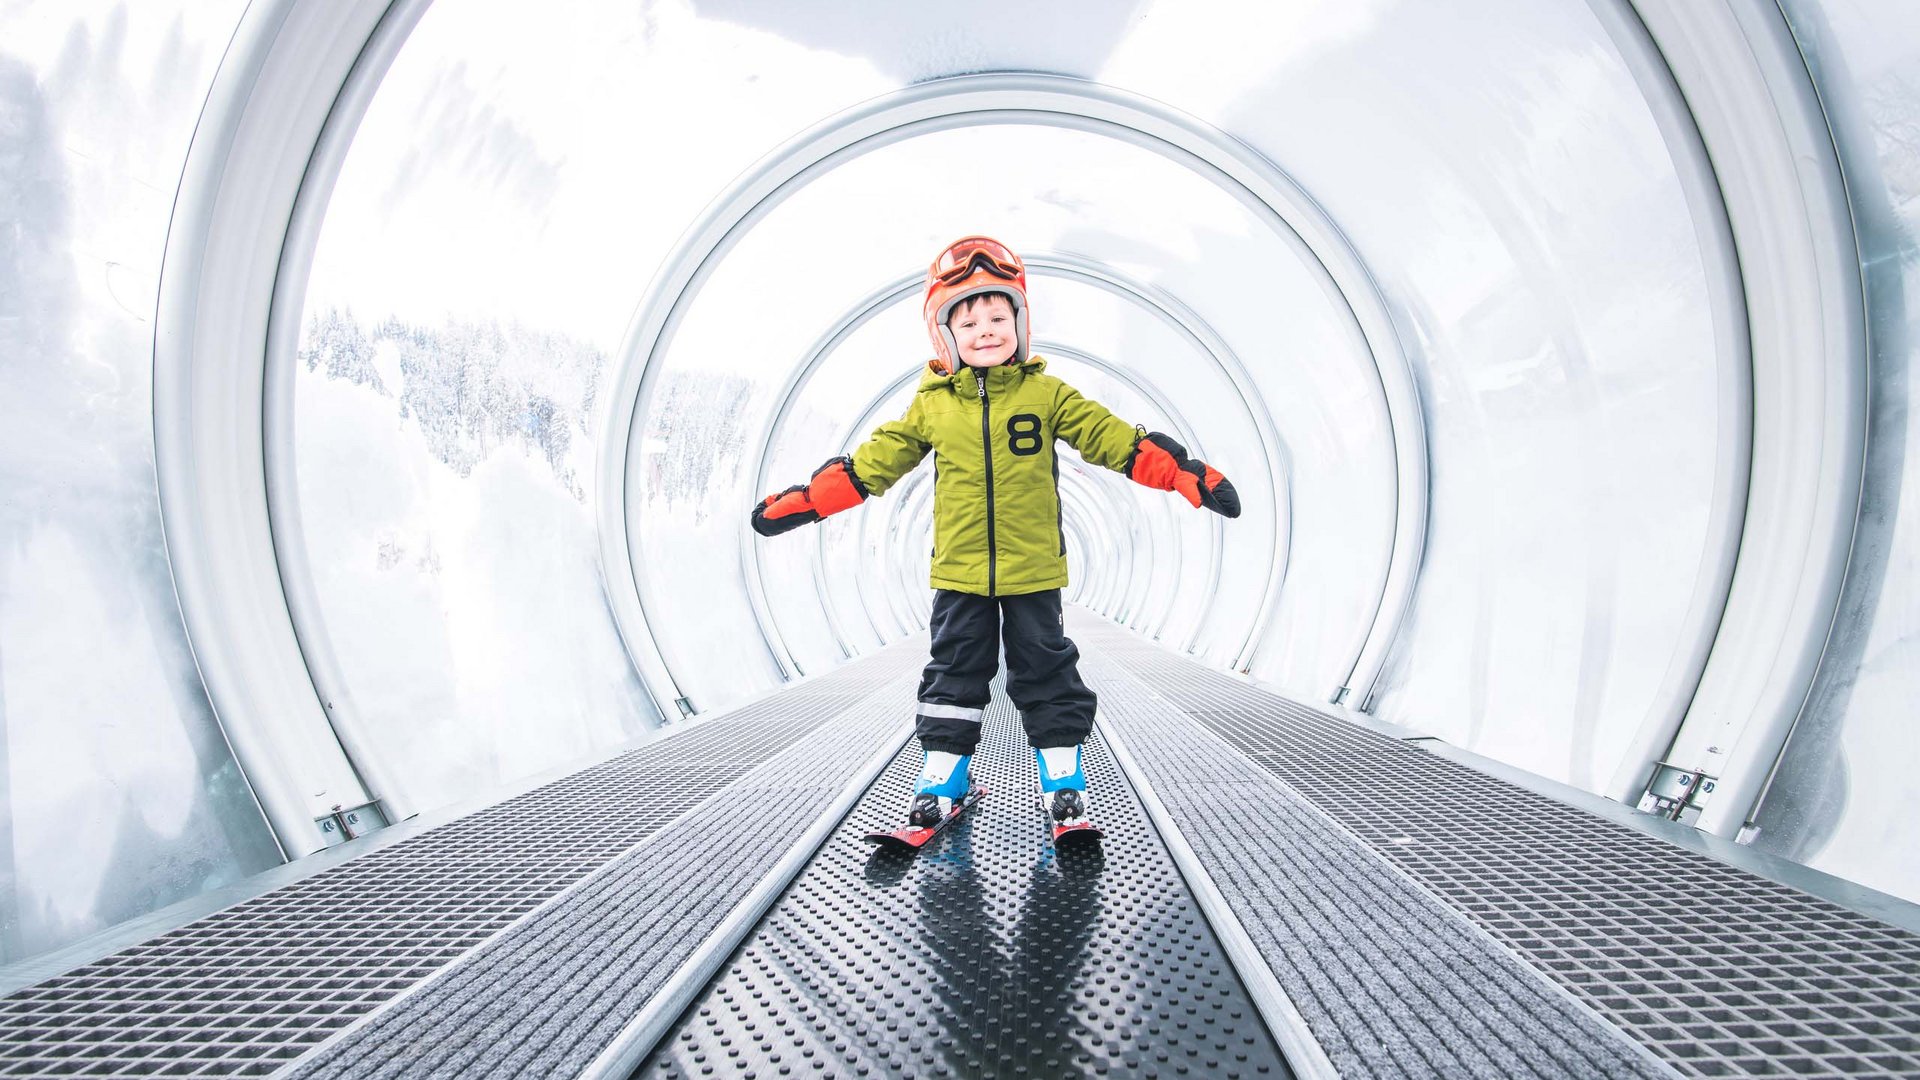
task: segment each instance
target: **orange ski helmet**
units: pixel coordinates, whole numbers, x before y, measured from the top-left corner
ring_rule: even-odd
[[[952,373],[959,361],[957,345],[946,322],[952,309],[961,301],[990,291],[1010,295],[1016,319],[1016,350],[1010,362],[1020,363],[1029,357],[1029,323],[1024,262],[1006,246],[990,238],[976,235],[962,238],[947,246],[928,268],[923,312],[937,356],[932,365],[941,373]]]

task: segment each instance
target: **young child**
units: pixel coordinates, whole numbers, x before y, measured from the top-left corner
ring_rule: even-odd
[[[1042,807],[1059,833],[1088,823],[1089,809],[1079,751],[1094,722],[1096,698],[1077,673],[1078,648],[1063,634],[1062,589],[1068,582],[1055,439],[1067,441],[1087,462],[1121,472],[1147,487],[1178,492],[1193,505],[1237,518],[1240,506],[1232,484],[1167,436],[1128,425],[1045,370],[1045,359],[1029,354],[1030,324],[1024,265],[1007,247],[987,237],[969,236],[949,245],[929,267],[923,310],[935,353],[903,418],[878,428],[851,456],[831,459],[814,472],[809,483],[767,497],[752,510],[752,526],[762,536],[773,536],[882,495],[932,451],[936,464],[930,660],[919,685],[916,729],[925,759],[909,805],[909,825],[931,827],[970,789],[969,770],[1004,635],[1009,695],[1020,711],[1037,760]]]

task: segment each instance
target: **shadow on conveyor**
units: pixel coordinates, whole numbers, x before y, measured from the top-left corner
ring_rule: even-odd
[[[639,1070],[646,1076],[760,1075],[1075,1076],[1101,1071],[1125,1075],[1286,1076],[1289,1071],[1157,836],[1097,736],[1084,755],[1096,817],[1109,832],[1104,847],[1055,853],[1048,842],[1035,790],[1032,759],[1015,715],[997,690],[974,771],[990,794],[917,856],[873,850],[859,838],[872,828],[896,826],[920,758],[910,742]]]

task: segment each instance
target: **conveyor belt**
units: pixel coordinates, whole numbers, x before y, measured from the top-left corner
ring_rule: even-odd
[[[1920,1075],[1920,937],[1204,668],[1081,612],[1071,616],[1109,731],[1142,784],[1138,798],[1099,735],[1088,746],[1097,817],[1112,830],[1101,854],[1055,857],[1044,840],[1028,751],[1006,704],[997,697],[978,767],[994,793],[918,860],[873,856],[857,835],[899,818],[918,751],[909,743],[843,822],[839,812],[904,733],[924,637],[489,809],[391,845],[0,1001],[0,1075],[214,1075],[265,1071],[329,1040],[296,1067],[303,1076],[571,1075],[612,1045],[656,1075],[1286,1075],[1267,1016],[1306,1069],[1331,1058],[1348,1075],[1646,1076],[1668,1066],[1688,1074]],[[712,930],[737,925],[749,934],[722,966],[685,966]],[[739,898],[766,896],[802,861],[806,868],[757,926]],[[1248,969],[1235,972],[1206,910]],[[1185,830],[1162,839],[1149,817]]]
[[[922,636],[769,698],[670,734],[597,766],[271,892],[0,999],[0,1075],[232,1075],[285,1062],[431,974],[673,820],[727,784],[925,662]]]
[[[1035,791],[1034,764],[1013,712],[997,689],[974,774],[992,793],[916,859],[873,850],[860,835],[899,823],[920,757],[915,744],[903,751],[641,1069],[644,1076],[1060,1076],[1090,1074],[1232,1077],[1286,1076],[1289,1072],[1181,878],[1097,737],[1084,754],[1096,819],[1109,830],[1103,851],[1052,853]]]
[[[1120,683],[1163,713],[1178,713],[1220,737],[1294,792],[1678,1070],[1689,1075],[1920,1076],[1920,936],[1346,722],[1192,662],[1082,611],[1068,616],[1075,639],[1116,662],[1103,669],[1103,693]]]

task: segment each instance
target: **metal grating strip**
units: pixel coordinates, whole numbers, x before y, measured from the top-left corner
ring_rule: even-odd
[[[0,1000],[0,1076],[229,1075],[262,1070],[298,1055],[458,957],[751,769],[920,664],[926,651],[922,636],[720,717],[663,736],[608,762],[240,904]]]
[[[1094,652],[1082,668],[1101,696],[1101,720],[1127,748],[1341,1076],[1473,1075],[1511,1077],[1666,1077],[1669,1070],[1333,822],[1139,683],[1125,677],[1111,661]]]
[[[1196,719],[1590,1006],[1686,1075],[1920,1076],[1920,936],[1427,753],[1346,748],[1351,741],[1405,745],[1206,668],[1114,626],[1076,611],[1073,634],[1183,709],[1203,701]],[[1314,732],[1343,728],[1341,743],[1320,743]]]
[[[668,981],[693,952],[882,748],[904,740],[914,701],[912,677],[906,677],[774,757],[428,981],[297,1063],[289,1077],[401,1078],[423,1076],[500,1077],[579,1074]]]
[[[646,1076],[1188,1075],[1218,1077],[1287,1076],[1289,1072],[1205,921],[1096,734],[1083,755],[1096,817],[1109,832],[1103,850],[1053,853],[1045,837],[1031,755],[1012,711],[997,687],[974,772],[992,793],[916,859],[875,851],[859,839],[866,830],[898,825],[920,760],[917,743],[908,745],[640,1070]]]

